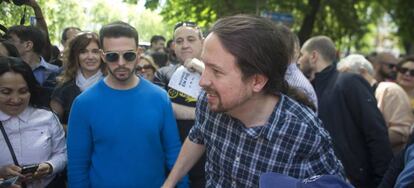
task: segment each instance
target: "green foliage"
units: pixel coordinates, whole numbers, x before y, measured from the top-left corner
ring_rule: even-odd
[[[414,53],[414,31],[413,33],[412,29],[414,26],[414,1],[410,0],[383,0],[383,2],[382,6],[391,16],[398,26],[398,30],[397,33],[406,49],[407,53]]]
[[[138,0],[123,0],[123,2],[131,4],[137,4]]]
[[[68,0],[37,0],[38,3],[42,9],[43,14],[46,20],[51,40],[53,44],[59,44],[61,33],[65,27],[74,26],[81,28],[82,30],[98,32],[102,25],[106,24],[113,21],[120,20],[127,22],[136,27],[140,35],[140,41],[149,41],[152,35],[164,35],[167,39],[171,37],[172,33],[170,29],[172,26],[165,23],[162,18],[158,13],[149,10],[145,10],[139,13],[137,11],[138,9],[135,0],[134,4],[121,3],[121,2],[114,3],[107,0],[90,0],[86,1]],[[0,24],[8,27],[19,24],[25,6],[17,6],[10,3],[2,3],[0,11]],[[29,25],[29,16],[35,16],[31,7],[26,7],[27,13],[25,25]],[[153,1],[157,3],[159,1]]]
[[[396,4],[394,0],[316,0],[320,5],[315,20],[314,24],[310,26],[311,34],[307,35],[305,39],[315,35],[327,35],[331,37],[342,50],[354,50],[367,53],[374,49],[371,42],[372,37],[366,35],[372,35],[373,30],[369,26],[376,25],[379,19],[383,18],[385,11],[393,12],[394,18],[399,27],[398,36],[404,38],[409,38],[413,39],[414,32],[409,32],[414,25],[414,13],[413,9],[407,7],[414,7],[414,1],[408,0],[398,0]],[[162,7],[161,13],[170,25],[183,20],[191,20],[196,22],[201,26],[207,28],[220,17],[241,13],[254,14],[258,14],[263,11],[290,13],[294,16],[295,21],[292,27],[295,32],[299,31],[306,28],[302,25],[306,15],[312,8],[309,0],[291,0],[287,1],[275,0],[211,0],[207,1],[201,0],[168,0]],[[147,4],[153,6],[153,3],[160,1],[146,0]]]
[[[4,3],[0,3],[1,8],[0,11],[0,15],[1,19],[0,20],[0,24],[5,25],[3,26],[9,27],[14,25],[18,25],[20,22],[20,18],[22,17],[24,8],[19,6],[15,6],[14,4],[8,3],[2,2]]]
[[[193,0],[195,1],[189,0],[178,1],[170,0],[172,1],[167,1],[161,12],[165,19],[171,26],[180,21],[196,21],[200,27],[204,27],[212,23],[217,19],[217,15],[212,8],[211,5],[220,0],[203,1],[205,0]]]
[[[82,28],[86,25],[86,14],[83,12],[84,10],[79,4],[78,2],[71,0],[42,0],[38,3],[41,3],[42,11],[47,23],[50,37],[53,44],[59,44],[60,39],[62,31],[66,27],[72,26]]]
[[[343,51],[351,50],[360,51],[367,53],[373,49],[371,36],[376,29],[378,23],[385,13],[390,14],[393,20],[398,27],[397,35],[405,45],[410,44],[414,47],[414,32],[410,32],[414,24],[414,10],[409,7],[414,7],[414,1],[408,0],[301,0],[282,1],[278,0],[208,0],[145,0],[145,6],[149,9],[154,10],[161,6],[161,17],[157,12],[149,11],[136,12],[138,0],[119,0],[115,4],[107,0],[90,0],[86,1],[68,0],[38,0],[47,22],[52,43],[59,44],[62,29],[68,26],[76,26],[88,31],[98,31],[102,25],[116,20],[122,20],[136,27],[140,34],[141,41],[148,41],[153,34],[160,34],[171,39],[173,25],[180,21],[194,21],[206,31],[218,18],[241,13],[252,14],[259,14],[263,11],[290,13],[295,18],[292,28],[296,33],[305,29],[310,29],[305,39],[315,35],[329,35]],[[0,12],[0,24],[8,27],[19,23],[25,7],[2,2]],[[311,2],[320,2],[313,25],[302,25],[305,19],[313,8]],[[33,10],[27,6],[26,26],[30,17],[34,15]]]
[[[46,0],[39,0],[38,3],[42,8],[42,11],[48,26],[49,33],[52,43],[59,44],[61,32],[64,27],[71,26],[76,26],[81,27],[85,24],[81,21],[85,19],[85,14],[81,12],[84,10],[79,6],[77,2],[73,0],[48,0],[46,3]],[[2,18],[0,22],[3,25],[7,27],[20,24],[20,20],[22,16],[26,7],[26,17],[24,25],[29,25],[29,17],[34,15],[32,8],[27,6],[17,6],[13,4],[9,4],[3,3],[0,15]],[[76,17],[73,16],[75,12]]]
[[[93,28],[97,32],[102,25],[107,24],[111,22],[120,20],[126,22],[130,24],[136,28],[139,34],[140,41],[149,41],[152,35],[162,35],[167,38],[171,38],[172,33],[169,30],[169,26],[163,22],[162,17],[155,12],[149,10],[145,10],[138,14],[137,15],[136,9],[136,5],[131,5],[125,4],[122,6],[116,7],[110,4],[103,2],[99,1],[91,10],[91,15],[94,15],[91,20],[92,24],[88,25]]]
[[[157,8],[159,3],[159,0],[147,0],[145,4],[145,7],[149,8],[149,9],[153,10]]]

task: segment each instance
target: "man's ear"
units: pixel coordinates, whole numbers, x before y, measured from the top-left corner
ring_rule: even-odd
[[[359,68],[359,71],[361,75],[364,74],[368,73],[366,72],[368,71],[362,68]]]
[[[310,61],[312,64],[316,64],[317,60],[318,62],[319,57],[319,53],[317,51],[313,50],[310,54]]]
[[[368,76],[371,76],[367,70],[363,68],[360,68],[359,71],[360,75],[364,77],[364,78]]]
[[[33,47],[34,45],[32,41],[28,40],[29,41],[24,41],[24,45],[25,51],[33,51]]]
[[[262,91],[262,90],[268,81],[269,80],[268,77],[267,77],[262,74],[256,74],[251,78],[253,79],[252,82],[252,87],[254,92],[258,92]]]
[[[106,63],[105,56],[104,57],[104,52],[101,48],[100,52],[100,56],[103,63]]]

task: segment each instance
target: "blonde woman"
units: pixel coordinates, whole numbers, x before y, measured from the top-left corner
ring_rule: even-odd
[[[85,33],[81,33],[71,39],[64,53],[63,66],[63,73],[57,78],[58,84],[53,93],[50,105],[52,109],[59,117],[62,123],[65,127],[68,122],[68,117],[73,100],[82,92],[94,84],[102,78],[104,73],[105,67],[100,58],[100,44],[98,35],[96,33],[89,32]]]
[[[145,55],[140,57],[140,61],[136,69],[136,74],[139,75],[143,76],[144,78],[152,82],[153,82],[155,72],[158,70],[158,67],[154,62],[153,58],[150,56]]]

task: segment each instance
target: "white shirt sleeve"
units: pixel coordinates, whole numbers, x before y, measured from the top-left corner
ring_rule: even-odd
[[[66,143],[65,134],[62,126],[59,121],[57,117],[53,113],[53,119],[50,120],[51,122],[50,128],[51,132],[52,140],[52,146],[51,144],[52,150],[51,156],[50,160],[45,161],[51,164],[53,168],[53,174],[56,174],[57,172],[61,172],[64,168],[66,164],[67,160]]]

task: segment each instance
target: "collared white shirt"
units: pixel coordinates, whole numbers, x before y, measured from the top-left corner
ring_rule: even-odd
[[[37,180],[32,183],[28,184],[28,187],[45,187],[53,179],[56,174],[64,169],[67,161],[66,144],[65,135],[62,126],[59,122],[58,118],[50,111],[42,109],[35,108],[28,106],[22,113],[17,116],[9,116],[0,110],[0,119],[15,153],[19,165],[23,165],[46,162],[50,163],[53,168],[53,173],[50,175],[40,180]],[[13,159],[2,133],[0,135],[0,166],[3,166],[13,164]]]

